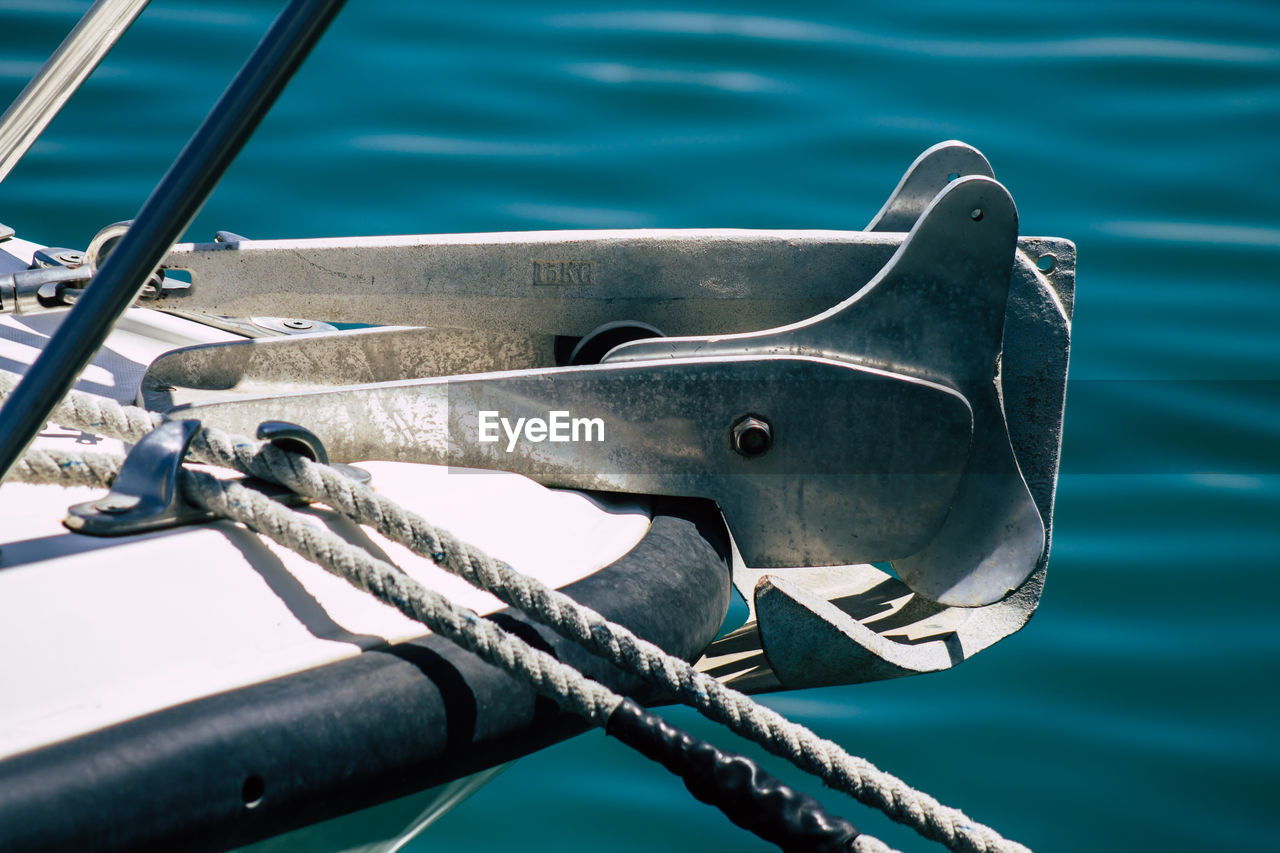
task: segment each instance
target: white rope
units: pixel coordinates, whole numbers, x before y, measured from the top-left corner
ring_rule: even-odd
[[[885,772],[738,691],[728,687],[588,607],[486,555],[368,488],[310,460],[264,445],[248,463],[234,467],[283,484],[374,529],[544,623],[629,672],[641,675],[672,692],[684,703],[846,793],[952,849],[972,853],[1010,853],[1027,849]],[[224,464],[249,452],[248,446],[211,429],[204,434],[208,448]]]
[[[85,451],[68,451],[37,449],[32,448],[16,461],[5,480],[41,484],[55,484],[63,486],[104,486],[114,480],[123,459],[116,455]]]
[[[222,481],[203,471],[182,470],[182,496],[198,507],[246,525],[344,579],[490,662],[525,679],[540,692],[566,704],[570,710],[602,727],[623,697],[466,608],[459,607],[389,563],[376,558],[324,528],[311,524],[300,514],[237,481]],[[14,467],[8,480],[37,484],[110,486],[124,461],[116,455],[37,450],[28,452]]]
[[[568,706],[571,711],[603,727],[623,697],[468,609],[456,605],[387,562],[378,559],[326,529],[307,523],[302,515],[235,481],[221,481],[204,472],[185,470],[183,483],[184,495],[198,505],[221,516],[238,521],[298,553],[430,628],[506,671],[516,673],[540,692]]]
[[[741,693],[726,686],[587,607],[500,562],[333,469],[271,446],[205,427],[192,443],[192,457],[283,484],[305,497],[321,502],[392,539],[527,613],[622,668],[657,683],[700,712],[871,807],[926,837],[962,853],[1026,853],[1026,848],[902,781]],[[55,423],[135,442],[162,418],[137,407],[124,406],[108,399],[73,391],[52,415]],[[0,374],[0,387],[16,381],[16,377]]]
[[[239,482],[220,480],[204,472],[183,469],[181,487],[185,498],[198,507],[245,525],[292,550],[492,664],[517,677],[562,706],[602,728],[624,697],[470,610],[458,606],[395,567],[321,527],[308,523],[305,517]],[[124,460],[111,454],[35,450],[28,453],[13,467],[12,482],[110,487]],[[852,848],[859,853],[897,853],[873,836],[858,834]]]

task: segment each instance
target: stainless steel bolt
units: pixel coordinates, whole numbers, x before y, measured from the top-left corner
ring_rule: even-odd
[[[732,446],[740,454],[747,457],[757,457],[769,450],[772,444],[772,432],[770,424],[762,418],[754,415],[744,415],[731,427]]]
[[[314,322],[300,319],[284,319],[282,325],[287,328],[297,330],[306,330],[314,328]]]

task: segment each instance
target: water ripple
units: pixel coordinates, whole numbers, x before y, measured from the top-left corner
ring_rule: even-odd
[[[69,0],[5,0],[0,6],[0,10],[5,12],[38,13],[51,16],[81,16],[86,10],[86,4]]]
[[[0,60],[0,79],[5,79],[18,81],[24,84],[36,74],[44,63],[40,61]]]
[[[742,38],[758,40],[867,47],[931,57],[1021,61],[1040,59],[1172,60],[1253,65],[1280,65],[1280,49],[1253,45],[1147,37],[1108,36],[1020,41],[988,41],[903,38],[813,22],[768,17],[676,12],[614,12],[557,16],[549,22],[552,27]]]
[[[1095,223],[1094,227],[1101,232],[1130,239],[1138,239],[1152,242],[1184,244],[1189,243],[1258,248],[1275,250],[1280,249],[1280,228],[1245,225],[1228,225],[1212,223],[1157,221],[1114,220]]]
[[[567,66],[566,70],[571,74],[604,83],[613,84],[654,83],[702,87],[731,92],[781,92],[790,89],[780,82],[754,73],[738,71],[719,71],[699,72],[660,68],[645,68],[614,63],[587,63]]]
[[[655,227],[658,223],[654,216],[639,211],[619,209],[594,208],[560,205],[550,205],[531,203],[514,203],[503,206],[504,211],[517,218],[537,223],[543,223],[576,228],[640,228]]]
[[[656,11],[652,12],[614,12],[565,15],[552,18],[548,23],[553,27],[696,35],[732,36],[745,38],[810,43],[872,43],[880,40],[876,37],[854,30],[809,22],[767,17],[729,15],[722,14]]]
[[[1275,715],[1280,646],[1275,617],[1280,506],[1279,208],[1267,177],[1275,172],[1280,92],[1280,4],[1195,0],[1157,6],[1119,2],[816,4],[742,8],[724,2],[619,8],[553,1],[547,4],[350,3],[190,230],[200,240],[219,227],[259,236],[644,226],[861,227],[919,150],[948,137],[980,146],[1017,199],[1028,230],[1079,242],[1078,294],[1053,557],[1042,607],[1025,630],[948,674],[768,697],[834,738],[1039,850],[1062,846],[1061,814],[1087,823],[1090,850],[1271,849],[1280,776]],[[277,0],[159,0],[0,188],[0,219],[45,242],[82,247],[103,223],[131,217],[281,5]],[[472,851],[481,825],[487,844],[519,844],[526,852],[598,849],[694,851],[753,845],[620,751],[591,735],[532,757],[440,823],[416,849]],[[91,0],[0,0],[0,83],[12,99]],[[536,815],[559,812],[572,833],[559,832]],[[493,823],[494,804],[510,806],[511,822]],[[692,714],[672,716],[720,740]]]
[[[555,143],[519,142],[455,138],[409,134],[368,134],[354,137],[350,143],[352,147],[373,151],[413,154],[473,157],[552,157],[579,154],[588,151],[590,147]]]
[[[241,30],[246,29],[259,30],[271,18],[265,14],[236,13],[228,9],[226,4],[220,4],[215,7],[202,9],[197,7],[167,8],[157,6],[149,10],[145,18],[147,22],[165,21],[173,24]]]

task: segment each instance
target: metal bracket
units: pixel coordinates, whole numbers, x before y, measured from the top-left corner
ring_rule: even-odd
[[[711,645],[698,667],[737,688],[750,692],[872,681],[949,669],[1022,628],[1038,606],[1046,576],[1052,534],[1053,508],[1061,442],[1074,289],[1074,247],[1056,240],[1052,248],[1031,239],[1020,249],[1005,316],[999,386],[1013,451],[1045,527],[1045,545],[1032,573],[1005,598],[980,607],[944,606],[871,565],[774,571],[738,569],[734,582],[750,605],[747,623]],[[1068,274],[1056,277],[1044,276],[1037,261],[1052,250],[1055,268]]]
[[[86,267],[42,266],[0,275],[0,313],[28,315],[68,309],[73,302],[75,295],[90,281],[90,274]]]
[[[1016,235],[1016,211],[1005,189],[988,178],[969,177],[949,184],[883,271],[855,295],[810,320],[751,336],[643,341],[619,346],[599,365],[437,378],[211,402],[180,409],[240,433],[269,418],[307,422],[338,459],[382,458],[514,471],[550,485],[614,491],[708,497],[718,502],[748,563],[757,566],[831,565],[904,557],[925,546],[944,522],[969,453],[973,409],[957,383],[994,394],[994,379]],[[600,420],[604,440],[500,442],[480,435],[486,412],[530,421],[568,410],[575,417]],[[746,456],[733,447],[732,427],[748,413],[771,423],[772,447],[764,455]],[[997,405],[995,417],[981,426],[1005,434]],[[1032,570],[1043,539],[1036,539],[1023,574]]]
[[[129,453],[108,494],[100,499],[73,505],[62,523],[73,532],[105,537],[131,535],[213,520],[214,514],[192,506],[182,498],[179,478],[189,445],[201,428],[200,420],[187,419],[166,421],[142,438]],[[327,464],[327,455],[320,441],[310,432],[293,424],[270,422],[261,425],[258,437]],[[245,477],[241,483],[289,506],[305,505],[307,500],[281,485]],[[364,483],[370,480],[368,472],[349,466],[335,466]]]
[[[981,155],[960,143],[944,143],[921,154],[866,232],[625,232],[401,238],[396,246],[238,244],[218,250],[239,276],[299,252],[337,276],[352,252],[412,269],[451,270],[421,309],[475,329],[381,331],[286,342],[189,349],[158,359],[148,378],[181,380],[167,404],[193,400],[192,411],[235,430],[267,417],[290,417],[313,425],[339,457],[400,459],[513,470],[554,486],[708,496],[719,503],[749,565],[779,568],[735,570],[735,582],[750,601],[750,622],[711,647],[703,667],[749,690],[865,681],[949,668],[1020,628],[1038,605],[1049,552],[1074,286],[1074,245],[1055,238],[1017,238],[1017,210]],[[476,370],[506,370],[445,380],[445,374],[469,373],[467,362],[430,370],[436,377],[293,395],[274,348],[311,365],[310,352],[339,365],[344,347],[383,349],[406,337],[428,352],[432,335],[472,335]],[[481,410],[531,418],[554,408],[602,416],[610,426],[610,448],[538,446],[507,452],[475,442]],[[620,345],[590,367],[549,368],[550,333],[578,334],[606,319],[639,321],[694,337],[653,339]],[[574,270],[528,290],[518,279],[547,247],[610,260],[591,269],[587,287]],[[870,458],[900,460],[933,452],[931,488],[903,488],[904,470],[873,469]],[[487,335],[498,333],[547,343],[495,355],[480,352]],[[972,446],[950,446],[955,430],[952,393],[974,425]],[[823,566],[892,557],[899,580],[868,564]],[[400,377],[363,364],[355,383]],[[393,301],[415,290],[395,280]],[[595,274],[608,267],[625,275],[607,280]],[[274,369],[281,385],[258,384]]]
[[[1021,629],[1038,607],[1046,574],[1044,563],[1006,599],[980,607],[952,607],[933,602],[870,564],[791,570],[787,573],[755,572],[754,595],[748,590],[751,614],[745,625],[712,643],[697,668],[738,689],[750,693],[867,682],[942,671],[955,666]]]
[[[167,280],[163,268],[157,268],[148,278],[145,284],[138,292],[136,299],[139,304],[161,303],[160,307],[171,307],[175,300],[182,299],[190,295],[191,289],[187,282]],[[94,276],[106,258],[133,224],[131,219],[110,224],[99,230],[91,240],[84,254],[84,261]]]
[[[351,332],[201,345],[173,350],[151,363],[141,387],[142,404],[158,412],[193,402],[424,377],[552,367],[572,362],[556,354],[572,347],[573,339],[609,324],[660,328],[667,334],[724,335],[804,321],[838,303],[870,281],[899,248],[907,232],[937,193],[959,177],[992,174],[987,159],[969,145],[951,140],[931,147],[916,159],[866,231],[754,231],[721,229],[582,231],[258,241],[221,231],[213,243],[176,245],[165,264],[193,272],[193,292],[180,303],[191,310],[246,315],[292,311],[300,315],[348,321],[430,323],[433,328],[382,327]],[[1023,263],[1014,267],[1015,287],[1037,276],[1069,291],[1074,251],[1068,240],[1020,238],[1019,254],[1034,261],[1052,254],[1053,268],[1044,274]],[[557,271],[552,285],[547,265],[554,258],[576,259],[580,266]],[[259,338],[263,330],[246,322],[232,329]],[[205,320],[225,328],[226,319]]]
[[[803,320],[825,310],[874,277],[901,244],[904,234],[953,176],[991,176],[991,168],[979,151],[955,140],[929,148],[912,165],[866,231],[701,229],[671,230],[656,229],[393,236],[291,240],[244,240],[225,234],[215,242],[175,244],[162,266],[189,271],[193,288],[179,306],[186,311],[236,317],[287,315],[345,322],[428,325],[436,328],[475,329],[504,334],[583,336],[605,324],[625,321],[655,327],[674,335],[741,333]],[[506,369],[551,366],[521,362]]]
[[[313,461],[333,468],[348,478],[364,485],[371,483],[372,475],[365,469],[342,463],[332,463],[323,444],[313,432],[296,424],[283,421],[269,420],[261,423],[255,432],[256,438],[270,443],[283,450],[299,454]],[[249,478],[257,489],[259,481],[255,478]]]
[[[212,514],[191,506],[182,498],[179,479],[188,446],[202,425],[196,419],[165,422],[140,440],[129,453],[111,489],[104,498],[71,506],[63,524],[72,531],[97,536],[122,536],[182,525],[212,518]]]
[[[910,166],[882,208],[865,228],[869,232],[906,232],[912,228],[929,205],[947,184],[964,177],[975,176],[994,178],[994,173],[985,156],[971,146],[955,139],[934,145],[921,154]]]
[[[1011,196],[991,178],[965,177],[950,183],[927,208],[898,252],[875,279],[843,303],[810,320],[764,331],[710,338],[662,338],[626,343],[608,354],[606,364],[678,359],[785,354],[841,358],[946,383],[960,390],[974,410],[974,440],[957,495],[950,496],[947,519],[928,544],[891,558],[904,581],[914,590],[944,604],[981,605],[1000,599],[1030,575],[1045,545],[1044,526],[1014,458],[996,386],[996,364],[1000,352],[1016,240],[1017,216]],[[782,565],[753,559],[750,538],[742,550],[750,565]]]
[[[67,310],[82,296],[96,274],[98,263],[126,231],[129,223],[121,221],[102,229],[84,252],[65,248],[46,247],[35,251],[30,268],[0,275],[0,313],[27,315]],[[165,308],[189,293],[189,284],[178,281],[166,281],[162,270],[152,275],[137,297],[143,303],[163,301]]]

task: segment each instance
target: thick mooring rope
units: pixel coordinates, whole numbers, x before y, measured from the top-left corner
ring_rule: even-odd
[[[335,470],[271,446],[206,427],[191,444],[192,457],[277,482],[365,524],[514,606],[624,669],[657,683],[697,710],[824,781],[927,837],[964,853],[1012,853],[1027,849],[858,757],[709,676],[537,580],[521,574]],[[55,423],[129,441],[137,441],[162,419],[158,415],[84,392],[73,392],[53,414]],[[58,470],[81,476],[73,461],[40,460],[42,476]],[[29,481],[25,466],[9,476]],[[0,375],[0,386],[17,380],[10,375]],[[252,520],[236,519],[254,527]]]

